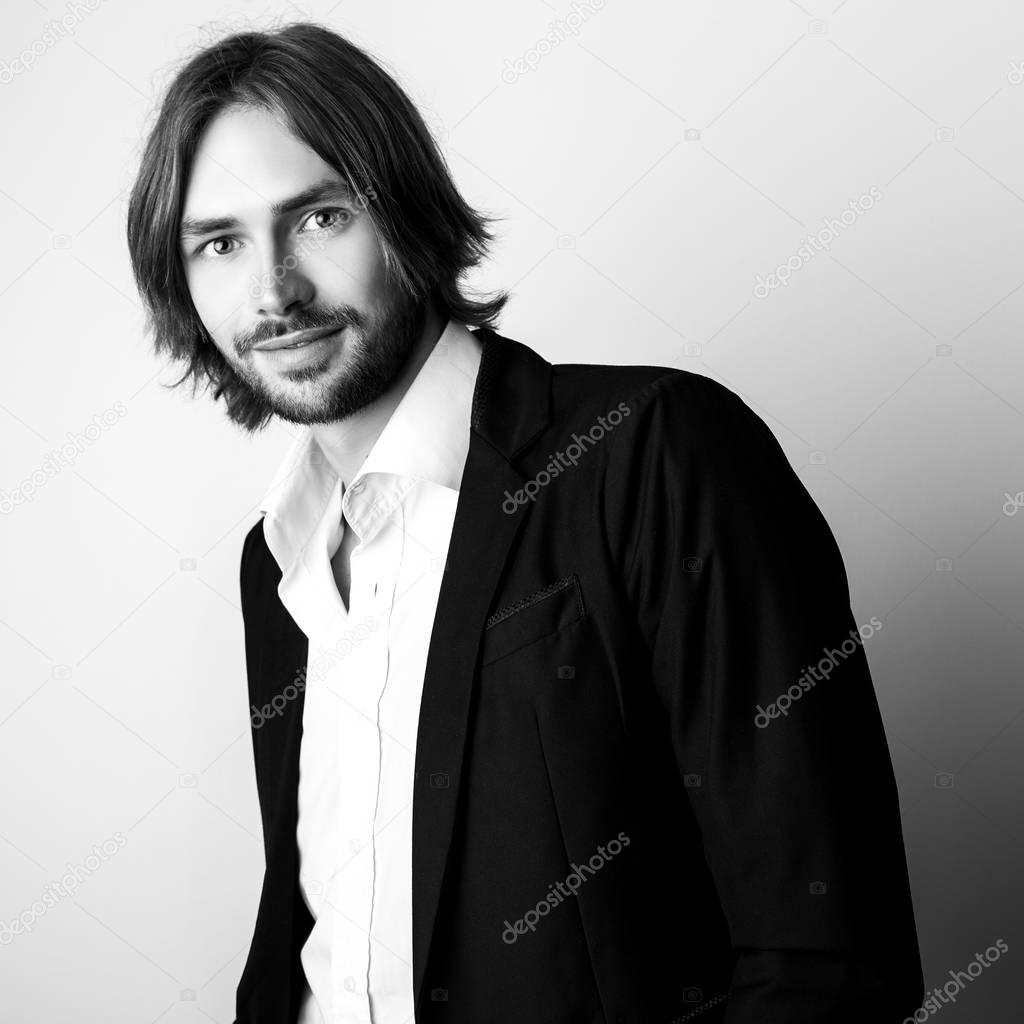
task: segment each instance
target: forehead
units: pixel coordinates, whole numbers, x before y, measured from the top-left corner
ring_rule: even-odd
[[[229,108],[212,119],[200,139],[191,170],[185,196],[184,215],[193,218],[215,217],[228,215],[241,217],[264,210],[275,202],[295,194],[315,182],[327,179],[344,180],[336,171],[302,141],[294,136],[279,119],[267,111],[242,108]]]

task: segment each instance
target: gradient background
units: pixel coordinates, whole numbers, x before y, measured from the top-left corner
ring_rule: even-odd
[[[125,207],[145,128],[174,65],[224,29],[314,17],[385,58],[429,120],[469,201],[505,218],[493,260],[472,283],[514,291],[500,330],[554,361],[669,364],[712,376],[740,394],[773,430],[831,525],[846,560],[856,622],[878,616],[885,628],[866,644],[899,783],[927,986],[938,986],[1001,937],[1010,950],[938,1013],[944,1024],[1019,1020],[1016,983],[1024,953],[1021,768],[1024,733],[1024,512],[1006,499],[1024,490],[1024,368],[1019,327],[1024,311],[1024,9],[1019,2],[606,1],[572,31],[570,3],[332,1],[310,4],[132,4],[111,0],[78,9],[74,30],[13,74],[10,63],[69,8],[46,0],[21,0],[5,8],[0,91],[7,154],[0,168],[0,447],[0,665],[0,930],[39,899],[45,886],[121,832],[125,844],[14,941],[0,944],[0,1018],[19,1021],[229,1022],[255,918],[264,862],[249,729],[238,581],[240,544],[294,428],[277,423],[255,441],[241,435],[207,396],[162,387],[181,372],[156,362],[145,338],[124,244]],[[882,197],[778,288],[754,290],[806,240],[875,187]],[[67,441],[106,413],[110,422],[20,507],[4,503]],[[559,18],[567,37],[542,55],[537,46]]]

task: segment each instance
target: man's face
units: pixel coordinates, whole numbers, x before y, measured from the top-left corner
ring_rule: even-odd
[[[373,198],[350,195],[341,176],[267,112],[235,108],[213,118],[200,142],[186,190],[180,250],[192,301],[213,342],[252,393],[283,419],[300,424],[327,423],[348,417],[380,397],[398,375],[424,330],[425,305],[385,282],[383,251],[365,207]],[[299,331],[317,331],[319,336],[298,348],[265,349],[260,346]]]

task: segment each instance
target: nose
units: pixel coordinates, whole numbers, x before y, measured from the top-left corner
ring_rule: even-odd
[[[298,259],[291,252],[283,252],[276,246],[269,249],[269,261],[258,278],[252,282],[251,293],[256,303],[256,314],[268,318],[279,317],[286,318],[294,314],[295,310],[308,303],[313,295],[313,287],[307,276],[303,273]]]

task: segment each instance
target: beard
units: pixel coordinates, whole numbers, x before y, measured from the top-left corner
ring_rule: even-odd
[[[427,315],[427,300],[414,298],[399,289],[394,300],[372,319],[350,305],[320,307],[303,311],[288,326],[258,328],[243,339],[241,360],[230,359],[230,365],[249,392],[253,403],[289,422],[301,425],[325,424],[346,419],[379,399],[399,376],[420,341]],[[261,375],[247,356],[253,344],[299,330],[336,326],[345,328],[344,335],[333,342],[319,358],[298,368],[284,368]]]

